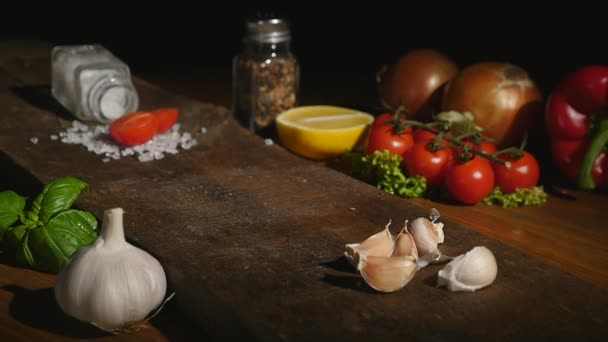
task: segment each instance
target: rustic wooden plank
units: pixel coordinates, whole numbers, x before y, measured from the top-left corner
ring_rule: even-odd
[[[119,336],[108,335],[64,315],[55,304],[52,289],[55,283],[55,276],[8,265],[3,263],[0,267],[0,305],[8,309],[0,314],[0,335],[8,341],[22,338],[55,341],[80,340],[84,338],[95,338],[103,341],[108,340],[130,341],[143,339],[153,341],[187,340],[194,334],[204,336],[202,329],[195,329],[191,321],[179,316],[179,311],[176,303],[169,302],[152,323],[148,323],[136,333]],[[61,107],[50,98],[50,90],[48,84],[48,44],[25,42],[0,45],[0,66],[0,86],[4,91],[0,95],[0,103],[5,104],[4,113],[18,120],[24,120],[23,113],[28,113],[29,107],[52,111],[61,117],[57,124],[63,127],[67,127],[71,118]],[[19,189],[22,194],[33,197],[40,191],[42,184],[39,180],[31,176],[28,171],[17,165],[1,151],[0,156],[1,175],[0,189]],[[20,128],[14,125],[4,124],[0,126],[0,139]],[[31,64],[23,62],[14,53],[19,50],[23,55],[43,62]],[[22,130],[23,137],[27,137],[22,144],[31,144],[28,138],[36,135],[28,130]],[[23,70],[21,78],[14,77],[8,70]],[[36,118],[24,118],[35,122]],[[17,101],[7,100],[7,93],[9,98]]]
[[[574,190],[572,185],[565,184],[555,169],[547,146],[542,137],[536,137],[536,145],[529,144],[541,164],[542,174],[541,183],[550,194],[548,202],[541,207],[504,209],[481,205],[475,206],[464,206],[452,203],[430,201],[426,199],[411,199],[413,203],[424,206],[436,206],[455,222],[533,254],[562,269],[597,285],[608,288],[608,234],[603,225],[608,219],[608,197],[605,192],[586,192]],[[195,73],[187,72],[172,73],[149,71],[140,76],[146,79],[162,85],[172,92],[186,95],[203,102],[212,101],[217,104],[230,106],[230,70],[212,70],[206,69]],[[353,93],[352,85],[353,75],[332,74],[330,79],[319,78],[309,75],[303,87],[302,105],[315,105],[321,103],[330,103],[363,110],[371,108],[370,112],[374,113],[381,109],[373,107],[377,100],[372,89],[363,94]],[[560,191],[556,191],[554,185],[559,185]],[[564,196],[563,191],[567,191],[568,195]]]
[[[446,215],[446,241],[442,250],[449,255],[457,255],[476,245],[486,245],[496,254],[500,272],[494,285],[475,293],[453,293],[435,287],[437,266],[422,269],[405,289],[389,295],[381,295],[370,290],[341,258],[345,243],[359,241],[381,229],[392,218],[394,233],[404,220],[427,214],[431,206],[391,196],[319,164],[306,161],[291,154],[276,145],[266,146],[262,140],[242,129],[230,119],[226,109],[178,97],[143,82],[137,82],[145,107],[176,104],[182,109],[181,123],[200,140],[195,149],[149,163],[126,159],[105,163],[79,146],[61,144],[47,138],[68,125],[70,120],[40,106],[32,106],[8,89],[0,89],[0,104],[19,107],[18,114],[0,113],[0,151],[42,183],[67,174],[86,180],[91,186],[76,203],[99,217],[105,208],[120,206],[126,209],[125,223],[129,237],[157,256],[165,267],[178,304],[205,331],[216,337],[252,337],[270,340],[290,338],[298,340],[367,338],[384,339],[404,337],[412,339],[439,340],[459,338],[483,338],[504,339],[544,337],[577,338],[605,336],[608,329],[608,293],[519,250],[455,223]],[[23,68],[13,61],[9,66],[0,64],[23,87],[33,84],[44,84],[44,73],[28,72],[38,67]],[[28,143],[31,136],[39,136],[39,144]],[[200,134],[200,127],[207,127],[207,134]]]
[[[443,214],[460,224],[471,227],[487,236],[492,237],[539,257],[553,265],[601,287],[608,288],[608,234],[603,223],[608,221],[608,213],[605,208],[608,203],[607,194],[570,191],[576,200],[550,196],[547,203],[541,207],[527,208],[505,208],[481,206],[468,207],[463,215],[463,207],[442,203],[433,203]],[[429,201],[422,199],[413,199],[414,204],[429,205]]]
[[[195,334],[202,335],[201,330],[194,330],[192,326],[185,323],[183,318],[178,315],[179,311],[176,304],[169,302],[160,314],[155,317],[153,324],[148,323],[136,332],[117,336],[105,333],[88,324],[82,323],[62,313],[60,309],[55,303],[53,288],[55,284],[55,276],[22,268],[0,264],[0,306],[3,310],[0,314],[0,338],[4,341],[36,340],[41,341],[79,341],[86,339],[94,338],[98,341],[138,341],[142,340],[159,342],[188,340]]]

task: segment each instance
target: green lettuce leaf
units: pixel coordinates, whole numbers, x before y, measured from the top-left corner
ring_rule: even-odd
[[[376,150],[372,155],[367,155],[363,153],[348,151],[340,157],[339,163],[351,176],[374,186],[389,193],[403,197],[424,197],[427,193],[427,186],[426,179],[420,176],[410,177],[406,177],[401,170],[400,165],[403,159],[401,156],[393,154],[388,151],[381,152]]]
[[[499,187],[495,187],[490,195],[481,202],[488,205],[494,205],[506,208],[510,207],[531,206],[537,206],[545,204],[548,196],[542,187],[537,186],[529,189],[518,189],[514,192],[510,194],[503,194]]]

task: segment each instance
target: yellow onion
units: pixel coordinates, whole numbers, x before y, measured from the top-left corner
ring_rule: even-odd
[[[441,52],[429,49],[415,49],[405,53],[393,64],[384,68],[379,72],[377,77],[379,96],[386,109],[394,111],[401,106],[405,107],[409,118],[425,119],[436,113],[440,106],[441,98],[441,92],[446,83],[457,74],[459,68],[453,60]]]
[[[497,62],[484,62],[469,66],[464,69],[446,85],[442,100],[442,110],[446,111],[469,112],[473,114],[476,125],[481,127],[485,136],[495,139],[497,144],[502,147],[519,146],[526,132],[531,133],[542,123],[543,111],[543,99],[540,91],[526,71],[520,67],[509,63]]]

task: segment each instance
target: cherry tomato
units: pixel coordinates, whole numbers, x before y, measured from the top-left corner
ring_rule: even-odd
[[[120,144],[124,146],[133,146],[142,144],[150,140],[157,134],[158,128],[158,120],[151,112],[134,112],[125,115],[114,121],[110,124],[109,129],[111,136]]]
[[[157,132],[159,134],[163,133],[169,130],[177,121],[179,114],[178,108],[172,107],[165,108],[160,108],[150,112],[155,116],[158,121],[158,125]]]
[[[475,157],[467,162],[454,164],[446,173],[446,184],[449,192],[454,199],[463,204],[474,204],[480,202],[490,194],[493,189],[495,180],[493,168],[487,160],[478,156],[473,156]]]
[[[380,126],[387,125],[389,125],[385,122],[394,120],[395,115],[391,113],[384,113],[377,116],[376,117],[373,122],[372,125],[373,128]]]
[[[511,167],[507,168],[504,164],[493,162],[492,166],[494,170],[496,185],[500,187],[503,192],[507,194],[514,192],[519,188],[530,188],[536,186],[538,183],[540,171],[538,162],[534,156],[525,150],[521,158],[516,158],[511,155],[503,155],[499,156],[500,159],[511,162]]]
[[[404,161],[406,170],[408,175],[411,176],[419,175],[425,177],[429,186],[433,187],[440,186],[444,182],[447,171],[454,163],[454,158],[452,150],[448,147],[448,143],[443,144],[442,148],[436,151],[431,150],[428,142],[423,142],[419,143],[416,143],[408,153]]]
[[[426,142],[430,142],[434,141],[437,135],[437,134],[421,128],[418,128],[414,133],[414,139],[415,143]],[[444,136],[451,136],[451,132],[447,132]],[[436,129],[438,128],[434,127],[432,127]]]
[[[414,144],[414,141],[411,127],[405,127],[403,133],[399,133],[395,132],[395,125],[391,124],[384,124],[388,117],[383,114],[374,120],[368,140],[367,151],[368,154],[373,154],[375,150],[382,151],[387,150],[394,154],[400,155],[405,158],[406,154]]]
[[[436,138],[436,134],[431,132],[420,128],[415,131],[414,136],[414,140],[416,144],[421,143],[427,143],[432,142]]]
[[[496,144],[492,142],[485,141],[480,144],[477,145],[477,149],[482,152],[489,155],[492,155],[497,152],[497,148]]]
[[[479,144],[475,144],[472,140],[473,139],[464,139],[463,143],[464,143],[478,151],[491,155],[497,152],[497,147],[495,143],[493,142],[487,141],[483,141]]]

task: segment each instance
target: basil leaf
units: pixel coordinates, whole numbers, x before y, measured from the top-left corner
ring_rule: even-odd
[[[32,230],[27,230],[24,235],[21,244],[18,248],[16,254],[16,259],[17,263],[25,265],[32,267],[34,266],[34,259],[30,250],[28,242],[29,238],[29,234]]]
[[[57,273],[72,255],[77,250],[82,246],[88,245],[94,242],[97,237],[97,221],[91,213],[74,209],[70,209],[61,212],[51,218],[46,225],[32,229],[29,233],[27,244],[28,250],[32,257],[32,267],[38,270],[53,273]]]
[[[0,241],[2,238],[2,236],[5,230],[18,220],[19,216],[23,212],[26,202],[26,198],[21,196],[16,193],[12,191],[4,191],[0,193]]]
[[[19,226],[10,227],[5,230],[0,245],[0,250],[6,253],[13,254],[18,250],[21,245],[21,241],[25,233],[29,228],[25,225],[17,225]]]
[[[46,185],[41,193],[32,204],[32,210],[27,214],[28,218],[41,224],[46,224],[54,214],[62,210],[69,209],[79,196],[80,192],[86,188],[88,184],[74,177],[62,177],[64,178],[59,178]]]

